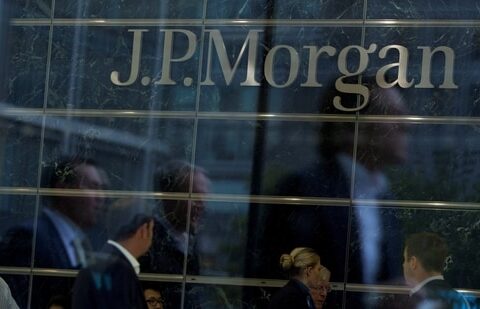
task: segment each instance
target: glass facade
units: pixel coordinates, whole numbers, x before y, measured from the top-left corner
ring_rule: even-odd
[[[155,226],[151,250],[139,258],[142,284],[158,288],[165,308],[267,308],[272,297],[287,280],[278,263],[280,256],[296,247],[313,247],[331,273],[331,289],[323,308],[402,308],[409,296],[402,269],[405,238],[416,232],[432,232],[442,236],[450,248],[443,276],[476,308],[480,301],[480,9],[478,1],[332,1],[266,0],[94,1],[76,0],[0,1],[0,223],[0,276],[8,283],[19,308],[45,308],[55,299],[68,302],[78,269],[88,265],[89,256],[102,249],[111,232],[109,209],[128,197],[155,206]],[[82,235],[81,245],[86,257],[77,252],[77,235]]]

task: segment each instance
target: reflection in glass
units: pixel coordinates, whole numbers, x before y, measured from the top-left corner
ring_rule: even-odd
[[[186,272],[193,275],[200,275],[200,265],[198,253],[198,241],[197,234],[206,206],[202,200],[162,200],[160,206],[160,213],[156,221],[153,244],[147,256],[141,259],[142,271],[147,272],[179,274]],[[156,192],[190,192],[190,177],[192,177],[192,193],[205,194],[209,192],[210,182],[204,169],[197,166],[193,167],[189,163],[182,161],[169,161],[158,169],[154,179]],[[165,295],[169,298],[178,298],[175,296]]]

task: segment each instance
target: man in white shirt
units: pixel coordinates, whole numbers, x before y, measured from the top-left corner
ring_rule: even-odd
[[[73,308],[147,308],[141,285],[138,276],[140,268],[137,258],[146,253],[152,244],[154,222],[152,205],[144,201],[136,199],[122,199],[110,206],[107,217],[107,226],[110,239],[96,258],[93,264],[79,273],[74,286],[73,299]]]
[[[405,243],[403,269],[405,281],[412,288],[410,292],[410,303],[408,308],[417,309],[465,309],[470,308],[468,304],[461,294],[454,290],[444,279],[442,274],[443,272],[445,261],[448,255],[448,248],[444,239],[434,233],[423,232],[414,234],[408,237]]]

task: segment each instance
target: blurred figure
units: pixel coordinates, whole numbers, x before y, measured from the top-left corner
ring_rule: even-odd
[[[310,287],[310,291],[313,301],[314,301],[315,309],[319,309],[323,308],[323,306],[326,300],[326,298],[328,294],[331,290],[330,282],[330,272],[327,268],[323,267],[321,273],[320,278],[321,279],[316,282]]]
[[[91,249],[90,242],[85,232],[96,224],[99,215],[104,206],[104,198],[102,194],[92,191],[103,189],[103,178],[100,173],[101,169],[93,159],[77,156],[70,156],[54,162],[44,168],[44,183],[48,188],[57,189],[74,190],[79,192],[78,196],[60,191],[57,196],[51,196],[44,199],[45,204],[39,213],[35,230],[31,220],[8,230],[4,236],[0,245],[0,265],[29,267],[31,263],[32,251],[34,247],[34,266],[46,268],[80,268],[88,265]],[[66,295],[70,293],[70,284],[68,278],[35,277],[33,282],[31,308],[45,308],[52,296],[60,294]],[[28,277],[18,277],[9,281],[14,295],[29,290]],[[32,240],[35,233],[35,246],[32,248]],[[22,307],[27,305],[21,303]]]
[[[407,285],[411,287],[410,296],[410,304],[406,308],[417,309],[469,309],[470,307],[464,297],[450,286],[444,279],[442,274],[448,254],[448,248],[445,240],[438,235],[433,233],[422,232],[414,234],[408,237],[405,243],[403,267],[404,277]]]
[[[17,303],[15,301],[11,294],[10,288],[9,287],[5,281],[0,277],[0,308],[9,309],[18,309]]]
[[[205,208],[205,203],[201,200],[191,201],[191,209],[190,218],[188,218],[188,210],[189,202],[185,200],[162,200],[160,206],[160,214],[155,226],[153,244],[147,255],[140,259],[143,271],[148,272],[174,274],[184,274],[184,260],[187,259],[187,273],[191,275],[198,275],[200,271],[196,237]],[[194,167],[185,161],[174,160],[167,163],[156,171],[154,182],[154,187],[156,192],[170,192],[189,193],[190,177],[193,172],[192,194],[205,194],[209,192],[210,183],[205,170],[199,167]],[[191,307],[200,308],[201,299],[206,293],[203,289],[199,295],[196,288],[192,290],[187,288],[188,297],[186,299],[185,307]],[[171,288],[164,291],[167,298],[172,308],[180,308],[181,292],[177,288]]]
[[[199,274],[199,263],[197,253],[197,245],[195,237],[198,230],[203,213],[205,209],[205,205],[203,201],[197,200],[191,202],[191,209],[189,231],[187,236],[187,224],[188,200],[163,200],[161,205],[163,212],[155,227],[155,240],[147,256],[141,260],[142,267],[146,272],[167,273],[175,273],[179,274],[183,273],[183,265],[185,256],[187,256],[187,264],[188,274]],[[201,194],[206,194],[209,190],[210,182],[206,175],[206,173],[201,167],[193,167],[186,162],[180,161],[171,161],[157,171],[155,178],[155,191],[160,192],[180,192],[189,193],[190,176],[193,171],[193,184],[192,193]]]
[[[270,276],[275,273],[270,264],[275,254],[279,254],[288,247],[304,246],[314,248],[320,255],[325,256],[323,263],[331,269],[339,280],[344,280],[345,263],[349,263],[348,272],[348,282],[373,284],[383,282],[401,281],[401,273],[397,266],[400,262],[398,254],[403,244],[397,219],[381,208],[381,200],[390,200],[394,199],[385,170],[389,166],[405,163],[408,156],[408,127],[402,123],[378,122],[363,122],[358,124],[358,134],[355,136],[355,124],[351,122],[330,121],[322,123],[318,132],[318,157],[300,170],[288,174],[264,194],[272,195],[353,199],[353,218],[349,222],[349,209],[342,207],[281,206],[268,209],[254,218],[257,222],[254,226],[259,226],[266,231],[261,233],[253,232],[258,239],[250,242],[256,246],[248,251],[254,253],[247,265],[253,265],[249,275],[256,276]],[[408,113],[405,104],[397,89],[382,89],[365,78],[371,94],[369,104],[359,113],[373,115],[404,115]],[[341,97],[346,106],[356,106],[358,97],[345,95]],[[330,102],[332,97],[338,94],[333,86],[324,102]],[[331,104],[325,103],[322,113],[331,113],[334,108]],[[349,248],[349,261],[345,261],[347,245]],[[347,239],[349,227],[351,231],[351,238]],[[258,258],[258,255],[272,258]],[[351,174],[355,165],[355,175]]]
[[[160,290],[152,285],[148,285],[150,286],[144,287],[144,295],[148,308],[149,309],[164,309],[164,303]]]
[[[61,195],[48,198],[50,202],[40,213],[37,222],[35,256],[35,266],[50,268],[78,268],[87,265],[89,247],[89,241],[85,233],[85,229],[93,226],[97,221],[98,216],[103,206],[104,199],[102,195],[90,190],[98,190],[103,188],[103,181],[97,165],[92,159],[79,157],[71,157],[59,162],[54,162],[49,168],[49,187],[56,189],[70,189],[79,190],[82,196]],[[34,231],[30,222],[13,228],[4,237],[5,241],[2,245],[4,265],[26,266],[30,264],[31,250],[31,243]]]
[[[321,265],[319,256],[312,248],[295,248],[288,254],[283,254],[280,258],[280,264],[283,270],[289,274],[289,282],[277,292],[273,297],[268,308],[275,309],[315,309],[315,305],[309,289],[321,280],[324,275],[324,266]]]
[[[73,308],[148,308],[138,276],[140,268],[137,258],[146,253],[152,244],[154,223],[153,216],[153,207],[144,201],[136,199],[121,199],[116,202],[108,209],[107,218],[107,224],[109,239],[102,250],[97,256],[94,263],[80,272],[76,279],[73,291]]]

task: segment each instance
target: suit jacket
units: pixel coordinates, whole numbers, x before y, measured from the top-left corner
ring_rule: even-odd
[[[176,241],[171,234],[168,229],[162,221],[156,221],[154,228],[154,236],[152,245],[148,253],[140,258],[139,261],[143,272],[148,272],[174,274],[183,274],[184,253],[178,247]],[[189,245],[187,259],[187,273],[193,275],[199,275],[199,262],[195,243],[192,236],[189,241]]]
[[[66,249],[58,232],[54,224],[48,216],[43,212],[38,216],[35,253],[35,259],[34,263],[35,267],[52,268],[76,268],[76,265],[71,265]],[[33,235],[33,223],[29,222],[12,228],[7,232],[1,245],[1,259],[2,265],[30,267]]]
[[[445,280],[433,280],[427,283],[419,290],[410,297],[410,309],[416,309],[428,308],[433,309],[466,309],[470,308],[464,297],[450,286]]]
[[[343,273],[345,262],[349,212],[348,207],[334,207],[277,205],[271,206],[265,205],[259,208],[265,212],[251,218],[252,222],[261,218],[265,218],[252,224],[256,237],[255,242],[250,242],[248,251],[252,254],[247,262],[250,268],[247,276],[271,276],[276,273],[280,276],[280,270],[278,266],[278,259],[281,254],[288,252],[296,247],[304,246],[313,248],[320,254],[322,263],[332,271],[333,281],[344,279]],[[351,175],[345,173],[335,158],[326,158],[312,164],[305,169],[289,175],[279,181],[274,189],[273,195],[339,198],[350,198],[350,183]],[[392,211],[382,211],[380,212],[383,240],[380,248],[379,265],[376,280],[381,282],[391,278],[402,278],[401,269],[402,238],[399,232],[398,222]],[[349,282],[365,282],[360,248],[359,223],[354,216],[352,223],[352,232],[350,241]],[[387,192],[382,198],[391,199],[391,193]],[[272,192],[264,192],[268,195]]]
[[[46,268],[75,268],[71,263],[68,257],[67,252],[54,224],[48,216],[43,212],[38,216],[34,266]],[[0,265],[6,266],[29,267],[31,262],[31,256],[33,236],[34,232],[33,227],[33,222],[29,222],[14,227],[7,231],[0,246]],[[37,276],[33,281],[31,308],[45,308],[49,300],[56,295],[69,295],[71,284],[69,278],[57,278]],[[13,295],[18,301],[18,305],[22,308],[26,306],[27,297],[23,294],[29,290],[29,282],[28,277],[22,276],[10,276],[8,281]]]
[[[91,309],[114,308],[146,309],[147,307],[140,282],[134,269],[126,257],[116,248],[110,244],[106,244],[97,258],[96,262],[92,265],[80,271],[76,279],[73,290],[73,297],[72,304],[74,309]]]
[[[308,290],[308,288],[301,283],[293,279],[288,281],[286,285],[279,290],[273,297],[269,305],[269,309],[314,309],[314,303]]]

